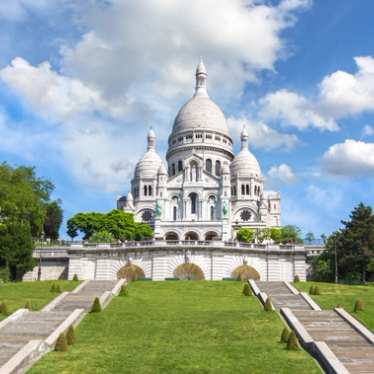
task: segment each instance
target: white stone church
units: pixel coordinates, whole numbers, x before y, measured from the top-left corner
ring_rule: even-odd
[[[280,195],[276,192],[272,192],[264,190],[264,181],[258,161],[248,148],[248,133],[244,127],[241,133],[241,151],[235,156],[232,149],[233,143],[223,112],[210,98],[207,91],[207,70],[201,61],[196,70],[196,85],[193,97],[184,104],[175,118],[174,125],[168,141],[169,145],[166,157],[167,167],[156,151],[156,136],[153,130],[149,131],[147,139],[148,145],[145,154],[137,164],[129,193],[117,201],[118,208],[134,213],[136,221],[150,223],[155,231],[155,239],[174,240],[221,240],[225,241],[235,238],[236,232],[240,227],[260,228],[280,226]]]

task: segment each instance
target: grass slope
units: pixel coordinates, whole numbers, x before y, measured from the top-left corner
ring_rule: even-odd
[[[374,331],[374,286],[372,285],[367,286],[355,285],[344,285],[328,283],[310,282],[300,282],[293,285],[301,291],[309,292],[311,284],[318,285],[321,291],[321,295],[316,295],[310,296],[324,309],[331,309],[339,305],[365,324],[369,328]],[[356,299],[362,299],[364,303],[364,310],[357,313],[352,312]]]
[[[8,283],[0,284],[0,303],[5,302],[8,307],[8,311],[11,313],[20,308],[24,307],[27,301],[30,301],[33,310],[39,310],[50,301],[59,295],[49,291],[53,282],[54,283],[60,285],[62,291],[69,291],[75,288],[78,284],[78,282],[68,281],[42,281],[36,282],[26,282]],[[0,320],[6,317],[0,314]]]
[[[320,373],[319,369],[310,356],[303,351],[293,352],[285,350],[284,345],[278,343],[283,325],[275,312],[264,313],[255,297],[242,297],[242,282],[175,281],[165,282],[136,282],[129,284],[129,297],[116,297],[104,312],[87,315],[78,328],[76,336],[76,344],[70,347],[68,353],[50,352],[27,373],[32,374],[57,373],[61,374],[82,373],[99,374],[116,373],[236,373]]]

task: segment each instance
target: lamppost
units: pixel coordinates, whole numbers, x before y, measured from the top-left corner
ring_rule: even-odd
[[[334,239],[334,260],[335,276],[335,283],[338,283],[338,267],[337,250],[337,240],[338,242],[337,235]]]

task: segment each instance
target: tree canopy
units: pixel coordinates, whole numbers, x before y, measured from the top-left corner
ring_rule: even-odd
[[[341,221],[343,227],[329,236],[326,241],[326,251],[313,261],[313,276],[318,280],[333,280],[335,276],[335,253],[336,255],[338,274],[338,279],[352,282],[366,282],[367,274],[374,275],[374,215],[371,207],[360,203],[350,214],[349,220],[345,221]]]
[[[49,181],[36,176],[34,168],[30,167],[12,167],[6,163],[0,164],[0,268],[7,268],[12,279],[20,278],[23,273],[29,270],[33,267],[32,253],[34,240],[40,238],[46,219],[47,206],[51,203],[50,196],[54,188],[53,184]]]
[[[301,238],[301,230],[297,226],[289,225],[279,228],[266,228],[257,230],[249,228],[240,228],[237,233],[237,239],[242,242],[250,243],[256,240],[260,243],[265,242],[263,241],[271,240],[276,243],[286,244],[290,243],[294,243],[298,244],[304,242]]]
[[[153,234],[151,227],[147,224],[134,222],[133,214],[124,212],[120,210],[115,209],[107,213],[90,212],[86,213],[79,213],[70,218],[67,223],[67,233],[71,238],[75,238],[79,233],[83,234],[83,240],[91,240],[94,234],[103,233],[99,235],[101,240],[104,232],[109,233],[114,239],[123,241],[126,240],[142,240],[152,238]]]

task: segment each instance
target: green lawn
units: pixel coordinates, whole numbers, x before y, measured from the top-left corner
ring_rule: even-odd
[[[288,351],[278,342],[283,325],[275,312],[264,312],[255,297],[245,297],[241,295],[242,287],[241,282],[173,281],[163,282],[133,282],[129,287],[130,297],[116,297],[105,311],[101,313],[87,315],[78,328],[76,344],[70,347],[68,353],[50,352],[27,373],[32,374],[57,373],[62,374],[81,373],[99,374],[116,373],[237,373],[320,373],[320,370],[311,357],[303,351]]]
[[[308,292],[312,284],[318,285],[321,291],[321,295],[316,295],[310,296],[324,309],[331,309],[339,305],[359,319],[369,328],[374,331],[374,286],[372,285],[367,286],[355,285],[338,285],[330,283],[306,282],[293,283],[295,287],[304,292]],[[355,302],[358,298],[364,301],[364,311],[362,311],[354,314],[353,309]]]
[[[60,285],[62,291],[71,291],[80,283],[71,281],[41,281],[39,282],[35,281],[33,282],[28,282],[6,283],[0,284],[0,303],[5,302],[8,308],[8,311],[11,313],[20,308],[24,307],[26,302],[30,301],[33,310],[39,310],[50,301],[59,295],[49,291],[53,282],[54,283]],[[6,317],[0,314],[0,320]]]

